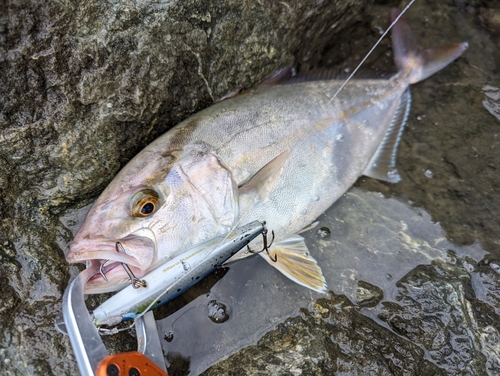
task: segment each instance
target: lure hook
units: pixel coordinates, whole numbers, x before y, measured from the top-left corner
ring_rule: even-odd
[[[99,269],[99,273],[103,278],[107,283],[108,281],[108,280],[105,274],[104,270],[104,266],[109,260],[107,259],[105,260],[101,260]]]
[[[271,261],[276,262],[278,257],[276,253],[274,257],[274,258],[270,255],[269,249],[273,243],[275,238],[275,234],[273,230],[271,232],[272,238],[270,243],[268,243],[268,239],[267,237],[268,231],[266,227],[265,226],[266,222],[265,221],[261,223],[264,225],[264,231],[262,232],[263,240],[263,248],[259,251],[255,251],[250,248],[247,244],[247,249],[249,253],[255,254],[260,253],[265,251]]]
[[[122,266],[132,282],[132,286],[136,289],[143,287],[147,287],[147,282],[136,277],[131,270],[129,266],[125,263],[121,263]],[[116,249],[118,253],[122,252],[126,254],[125,250],[119,241],[116,244]]]

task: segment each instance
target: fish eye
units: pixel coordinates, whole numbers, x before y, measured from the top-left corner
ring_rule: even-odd
[[[137,217],[147,217],[155,213],[159,205],[159,197],[158,193],[153,190],[149,189],[145,189],[136,193],[133,197],[131,201],[131,205],[130,209],[132,216]]]

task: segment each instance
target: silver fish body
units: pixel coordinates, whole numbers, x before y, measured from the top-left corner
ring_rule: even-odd
[[[69,262],[96,262],[103,258],[132,265],[135,275],[141,276],[164,260],[175,256],[195,245],[227,232],[235,226],[255,220],[264,221],[277,237],[271,248],[271,258],[277,257],[276,263],[266,256],[267,261],[293,280],[317,291],[326,291],[326,286],[321,271],[309,253],[302,237],[296,235],[336,201],[363,174],[393,182],[399,181],[394,160],[398,142],[407,117],[410,105],[409,85],[429,76],[462,54],[468,45],[462,44],[424,51],[418,49],[406,24],[401,20],[393,31],[395,58],[399,72],[390,79],[351,80],[338,96],[334,96],[343,81],[334,79],[317,81],[298,79],[270,85],[264,84],[218,103],[190,117],[156,140],[137,155],[115,178],[91,209],[67,256]],[[98,277],[87,285],[87,292],[100,292],[118,288],[124,277],[117,274],[107,283]],[[128,253],[117,255],[112,245],[118,241],[125,245]]]

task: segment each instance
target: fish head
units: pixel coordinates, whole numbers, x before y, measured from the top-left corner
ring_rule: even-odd
[[[230,172],[219,160],[215,154],[194,148],[187,149],[161,154],[143,151],[127,165],[108,186],[88,212],[83,224],[74,238],[66,258],[69,263],[103,264],[102,270],[106,279],[99,273],[93,276],[85,285],[85,293],[100,293],[120,290],[131,281],[122,263],[127,264],[136,277],[140,278],[159,265],[200,243],[229,231],[237,217],[237,187]]]

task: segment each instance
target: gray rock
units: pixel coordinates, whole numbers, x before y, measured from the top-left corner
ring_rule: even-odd
[[[382,289],[374,285],[364,281],[360,280],[357,284],[356,297],[356,302],[359,306],[368,307],[373,307],[377,305],[383,298],[383,293]]]
[[[332,292],[325,298],[293,284],[257,258],[234,264],[155,313],[165,339],[162,343],[171,375],[198,373],[233,375],[268,374],[495,375],[500,373],[500,270],[499,233],[500,106],[498,65],[500,45],[494,21],[495,3],[439,0],[433,3],[416,2],[407,17],[423,46],[466,40],[471,44],[465,56],[435,76],[413,87],[413,108],[399,154],[398,168],[404,179],[397,186],[363,178],[319,220],[331,233],[323,239],[313,229],[307,237],[312,253],[320,262]],[[249,87],[280,67],[293,63],[303,68],[340,66],[352,70],[387,25],[387,14],[396,1],[379,2],[356,25],[332,38],[333,33],[350,23],[364,1],[309,2],[219,1],[62,1],[34,2],[22,0],[0,2],[0,302],[0,368],[3,374],[74,374],[76,367],[68,339],[53,328],[67,281],[80,270],[65,263],[64,254],[89,205],[128,159],[165,130],[242,84]],[[367,62],[373,69],[385,74],[394,69],[387,39]],[[111,351],[133,350],[136,340],[127,332],[104,340]],[[231,313],[227,321],[213,324],[207,316],[207,305],[212,299],[222,303]],[[90,297],[89,306],[104,298]]]
[[[500,346],[496,341],[499,337],[499,316],[491,311],[491,307],[476,298],[471,282],[471,272],[476,274],[480,267],[474,262],[469,263],[465,260],[457,260],[456,264],[445,263],[438,260],[429,266],[417,267],[397,284],[396,302],[383,304],[379,317],[386,322],[395,333],[424,349],[429,360],[447,374],[500,374]],[[500,280],[496,274],[492,293],[498,297]],[[489,318],[485,320],[486,311]]]
[[[303,309],[300,316],[288,319],[263,337],[256,345],[252,346],[209,369],[203,376],[216,375],[330,375],[336,374],[359,375],[392,375],[405,372],[414,375],[444,374],[440,369],[427,360],[419,346],[405,339],[396,336],[388,330],[381,327],[358,312],[358,308],[342,296],[330,294],[327,299],[320,299],[316,302],[312,311]]]

